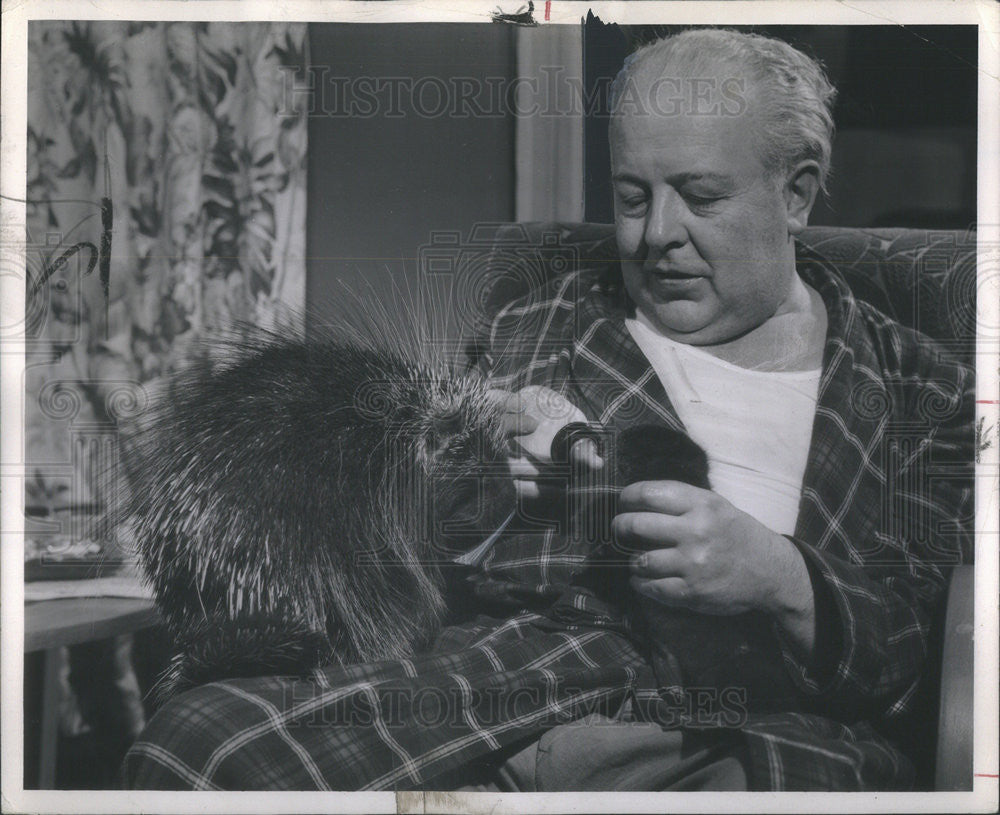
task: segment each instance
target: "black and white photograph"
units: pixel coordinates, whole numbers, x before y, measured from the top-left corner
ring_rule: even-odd
[[[33,2],[4,4],[2,207],[2,772],[4,812],[995,812],[998,800],[998,540],[1000,536],[1000,7],[988,2],[470,2]]]

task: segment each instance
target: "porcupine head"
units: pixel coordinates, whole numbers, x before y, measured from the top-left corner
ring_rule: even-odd
[[[175,656],[161,684],[161,694],[225,677],[306,673],[315,667],[409,656],[431,641],[445,614],[442,568],[499,526],[514,504],[513,487],[507,475],[501,412],[479,377],[456,374],[442,363],[423,362],[354,337],[301,338],[279,332],[263,332],[258,336],[228,343],[222,361],[202,355],[174,377],[143,428],[128,439],[124,455],[131,493],[125,515],[142,570],[175,642]]]

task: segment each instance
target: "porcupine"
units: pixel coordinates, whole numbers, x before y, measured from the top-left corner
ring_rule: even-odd
[[[124,456],[131,492],[123,517],[136,544],[139,562],[175,644],[175,655],[159,686],[162,695],[219,678],[283,673],[301,675],[318,666],[408,656],[431,640],[445,614],[441,566],[464,545],[461,529],[496,529],[513,507],[514,487],[507,476],[488,475],[490,465],[504,462],[506,440],[500,410],[480,377],[454,375],[443,363],[426,362],[347,334],[305,339],[278,330],[226,343],[227,357],[222,365],[202,355],[169,380],[167,396],[126,444]],[[451,522],[452,538],[440,537],[440,518]]]
[[[230,356],[221,366],[202,355],[170,380],[168,396],[127,446],[125,459],[133,493],[124,513],[138,546],[139,561],[175,643],[175,654],[159,688],[162,695],[221,678],[274,674],[304,675],[317,666],[407,657],[431,641],[446,616],[443,567],[480,538],[441,537],[443,527],[484,532],[498,528],[514,506],[513,484],[502,473],[507,447],[500,406],[488,396],[486,381],[348,335],[306,339],[277,331],[229,344]],[[664,684],[701,681],[732,637],[732,625],[639,601],[630,608],[647,622],[653,662]],[[637,480],[673,479],[708,488],[707,462],[701,449],[684,435],[664,427],[643,426],[626,429],[613,439],[615,465],[604,475],[613,491]],[[626,597],[627,570],[613,560],[609,529],[588,570],[583,582],[612,597]],[[574,433],[594,431],[594,426],[567,427],[553,444],[553,458],[565,460]]]

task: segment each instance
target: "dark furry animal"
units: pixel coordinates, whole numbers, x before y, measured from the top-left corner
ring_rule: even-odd
[[[708,720],[722,716],[732,725],[747,711],[768,712],[791,709],[796,692],[786,671],[771,621],[763,613],[751,612],[728,616],[714,616],[668,607],[630,591],[627,563],[634,554],[614,542],[609,529],[580,579],[582,585],[612,603],[623,602],[652,665],[661,689],[700,695],[698,714]],[[554,442],[554,454],[565,458],[568,447],[581,436],[593,435],[611,453],[606,475],[610,505],[594,514],[608,519],[617,513],[617,495],[626,485],[642,481],[673,480],[710,490],[708,462],[704,451],[687,436],[662,426],[629,427],[610,439],[605,432],[584,426],[567,426]]]
[[[168,395],[124,447],[131,495],[122,520],[130,526],[142,568],[176,644],[176,654],[160,686],[163,694],[224,677],[304,673],[323,664],[369,661],[410,655],[433,637],[445,613],[441,565],[500,525],[513,506],[514,494],[505,466],[506,441],[499,408],[489,399],[482,379],[453,375],[444,364],[424,363],[351,336],[307,341],[278,332],[228,343],[222,363],[202,357],[170,381]]]

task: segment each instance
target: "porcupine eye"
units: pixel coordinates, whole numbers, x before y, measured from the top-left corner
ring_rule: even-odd
[[[451,404],[436,409],[431,419],[429,427],[421,441],[418,457],[423,465],[428,468],[440,462],[452,443],[463,431],[465,422],[459,407]]]

